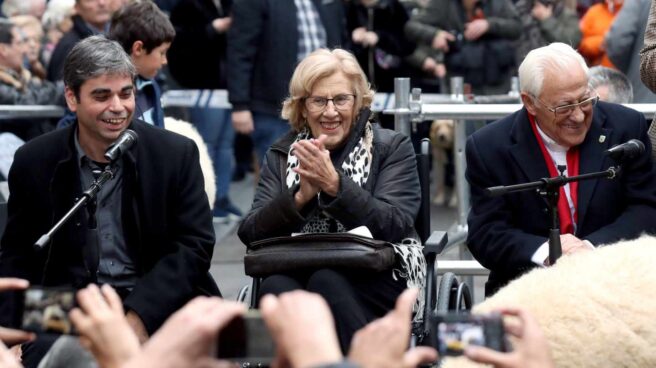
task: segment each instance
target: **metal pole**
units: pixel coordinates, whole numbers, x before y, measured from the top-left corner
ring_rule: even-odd
[[[410,83],[410,78],[395,78],[394,82],[395,100],[395,110],[400,111],[401,108],[409,112]],[[411,136],[410,127],[411,116],[403,113],[395,113],[395,126],[394,124],[395,131],[402,133],[408,136]]]

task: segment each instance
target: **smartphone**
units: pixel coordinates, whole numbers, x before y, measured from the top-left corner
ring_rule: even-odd
[[[239,316],[235,318],[220,332],[217,347],[217,358],[229,360],[241,363],[250,363],[257,366],[257,364],[268,365],[274,360],[276,349],[275,344],[258,310],[249,310],[243,316]]]
[[[38,334],[76,334],[74,327],[69,318],[69,313],[75,306],[75,290],[71,288],[54,288],[33,286],[24,291],[21,308],[22,314],[20,328],[24,330],[34,332]]]
[[[438,345],[437,349],[441,356],[455,356],[462,355],[467,346],[472,345],[484,346],[497,351],[506,352],[508,345],[502,319],[501,314],[474,315],[467,313],[448,313],[437,316],[437,341]]]

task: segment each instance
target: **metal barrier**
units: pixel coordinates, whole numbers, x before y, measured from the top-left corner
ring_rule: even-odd
[[[59,118],[64,115],[65,111],[63,107],[55,105],[0,105],[0,120],[17,119],[40,118]]]

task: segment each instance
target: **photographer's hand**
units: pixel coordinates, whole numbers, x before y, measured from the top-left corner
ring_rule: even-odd
[[[0,342],[0,367],[7,368],[21,368],[23,367],[16,357],[12,353],[4,344]]]
[[[432,362],[437,360],[437,353],[433,348],[425,347],[413,348],[406,352],[410,339],[412,307],[417,296],[417,289],[408,289],[403,292],[397,300],[395,308],[384,317],[370,323],[356,333],[351,344],[349,359],[364,368],[379,368],[414,367],[419,364]]]
[[[150,338],[141,351],[121,368],[136,368],[147,367],[170,368],[184,367],[213,366],[220,364],[216,359],[208,358],[215,346],[221,330],[235,317],[245,312],[245,305],[238,303],[226,301],[216,297],[196,297],[171,316],[157,332]]]
[[[332,316],[325,300],[318,295],[302,291],[285,292],[279,296],[265,295],[260,302],[262,315],[277,345],[279,362],[287,362],[293,367],[308,367],[339,362],[342,358]]]
[[[0,327],[0,340],[9,346],[33,340],[35,338],[35,334],[20,330]],[[23,290],[29,288],[29,283],[27,280],[16,278],[0,278],[0,291],[19,290]]]
[[[140,344],[136,334],[132,330],[125,316],[121,299],[110,285],[103,285],[100,290],[94,283],[77,292],[78,308],[73,309],[70,313],[70,318],[80,335],[80,344],[92,353],[102,368],[119,367],[140,352]]]
[[[516,337],[516,342],[514,345],[514,351],[507,353],[499,352],[488,348],[470,345],[465,351],[465,355],[470,359],[476,362],[481,363],[492,364],[496,368],[553,368],[555,365],[552,359],[549,346],[536,320],[526,310],[518,308],[507,308],[500,311],[504,315],[518,317],[518,323],[506,323],[509,321],[504,321],[504,325],[506,332]]]

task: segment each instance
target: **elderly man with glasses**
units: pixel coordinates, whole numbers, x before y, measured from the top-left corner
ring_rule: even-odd
[[[559,175],[572,176],[605,170],[617,163],[604,153],[607,149],[632,139],[639,139],[651,151],[645,118],[641,113],[616,104],[600,102],[596,91],[589,86],[588,69],[582,57],[567,44],[554,43],[530,52],[519,67],[521,97],[524,107],[511,115],[489,125],[473,134],[467,142],[467,179],[471,185],[472,205],[468,220],[469,229],[468,246],[475,258],[491,271],[486,287],[486,295],[490,295],[509,282],[531,269],[547,263],[549,230],[552,222],[546,200],[534,191],[515,192],[501,197],[490,197],[484,192],[487,187],[524,183]],[[649,154],[643,154],[623,163],[619,176],[614,179],[595,179],[569,183],[560,189],[558,208],[562,254],[566,256],[620,240],[634,238],[645,232],[656,233],[656,172]]]

